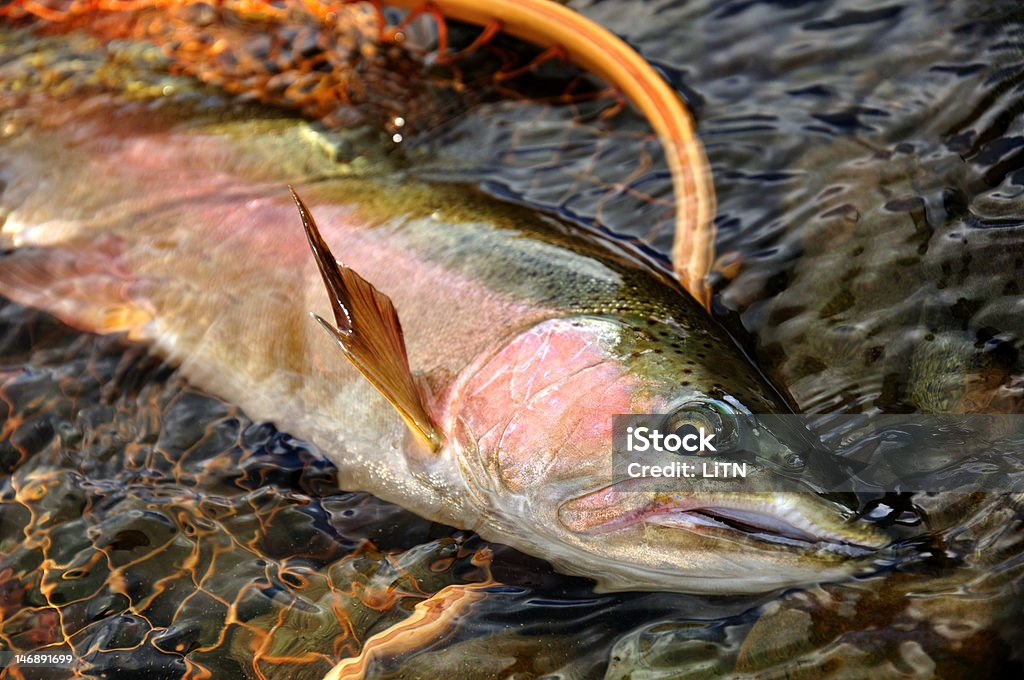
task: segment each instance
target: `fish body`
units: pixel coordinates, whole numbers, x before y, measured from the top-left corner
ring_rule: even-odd
[[[886,538],[837,503],[812,493],[732,493],[737,487],[707,479],[685,491],[648,495],[632,491],[610,473],[611,423],[614,414],[683,412],[727,422],[737,414],[779,412],[786,406],[730,340],[677,284],[612,245],[577,235],[554,220],[493,201],[465,187],[425,184],[393,171],[347,178],[309,142],[310,127],[300,121],[164,120],[149,111],[123,108],[115,121],[97,101],[33,102],[34,122],[3,139],[5,242],[13,251],[0,262],[0,292],[17,301],[47,309],[77,327],[100,332],[123,331],[158,348],[196,384],[317,445],[337,466],[345,488],[365,490],[421,514],[545,558],[564,572],[592,577],[604,588],[747,592],[839,578],[862,566]],[[335,255],[392,300],[401,318],[407,356],[427,413],[440,433],[436,452],[414,434],[383,395],[350,365],[308,313],[330,318],[332,307],[283,185],[294,182]],[[808,444],[791,433],[762,432],[782,457]]]

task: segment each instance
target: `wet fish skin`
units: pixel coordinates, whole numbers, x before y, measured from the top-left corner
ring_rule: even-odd
[[[3,140],[5,238],[15,249],[0,266],[0,292],[13,299],[49,310],[78,327],[101,332],[125,331],[164,352],[196,384],[318,445],[335,463],[346,488],[365,490],[421,514],[545,558],[565,572],[590,576],[603,588],[751,592],[842,577],[861,567],[886,539],[865,524],[852,521],[848,509],[811,493],[730,497],[711,481],[688,497],[709,507],[724,503],[784,525],[798,514],[822,539],[797,546],[772,543],[728,526],[684,526],[678,519],[628,522],[613,530],[576,530],[562,520],[564,505],[607,496],[612,413],[663,412],[685,405],[753,412],[778,412],[786,407],[729,339],[675,283],[606,244],[579,237],[555,221],[494,201],[466,188],[419,183],[381,166],[374,177],[339,178],[339,169],[310,150],[308,125],[297,121],[163,120],[146,110],[111,121],[97,102],[53,102],[32,101],[37,123]],[[447,443],[438,455],[421,445],[383,397],[346,362],[308,312],[331,318],[327,296],[284,186],[291,181],[305,198],[335,254],[395,301],[403,325],[410,364],[424,387],[427,407]],[[613,515],[635,509],[634,501],[605,504]],[[776,441],[778,452],[802,449],[805,441]],[[837,544],[854,546],[855,559],[829,548]],[[666,501],[682,508],[688,500],[679,493]]]

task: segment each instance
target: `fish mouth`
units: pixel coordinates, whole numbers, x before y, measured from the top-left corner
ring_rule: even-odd
[[[605,534],[635,530],[646,525],[677,529],[723,540],[736,541],[764,547],[780,547],[811,552],[826,552],[854,557],[873,552],[890,543],[888,536],[866,521],[857,519],[851,511],[812,492],[743,493],[669,492],[654,491],[635,483],[642,480],[625,480],[563,503],[559,509],[559,519],[566,528],[578,534]]]

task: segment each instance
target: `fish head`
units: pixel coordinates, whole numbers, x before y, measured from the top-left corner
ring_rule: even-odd
[[[724,333],[704,325],[684,325],[673,320],[611,315],[583,315],[545,320],[509,340],[497,352],[479,361],[464,381],[446,427],[473,500],[481,509],[478,531],[489,540],[502,541],[546,558],[562,571],[594,578],[606,590],[675,590],[693,592],[763,592],[794,585],[837,580],[866,567],[889,539],[871,524],[858,518],[848,498],[829,492],[837,474],[810,433],[785,418],[762,423],[754,414],[787,413],[786,405]],[[664,450],[645,460],[662,465],[685,462],[700,466],[744,462],[745,479],[698,478],[653,481],[629,476],[615,460],[613,420],[626,414],[657,414],[666,431],[713,433],[714,451],[684,456]]]

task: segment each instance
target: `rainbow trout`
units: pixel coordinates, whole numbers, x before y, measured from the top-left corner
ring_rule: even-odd
[[[336,464],[345,488],[365,491],[431,518],[547,559],[560,571],[594,578],[603,589],[665,589],[701,592],[752,592],[841,578],[864,566],[887,539],[841,504],[816,493],[736,493],[731,481],[698,480],[683,490],[650,494],[630,491],[630,480],[611,478],[610,447],[613,413],[675,413],[716,431],[742,426],[741,414],[785,412],[785,405],[730,340],[677,284],[609,244],[579,237],[553,220],[495,202],[467,188],[420,183],[394,171],[346,178],[317,148],[308,124],[291,120],[183,120],[123,104],[114,120],[104,99],[55,102],[43,96],[30,100],[31,120],[8,109],[0,149],[4,190],[0,292],[15,301],[42,308],[81,329],[127,333],[174,360],[190,380],[319,447]],[[750,432],[773,457],[753,473],[769,477],[812,446],[799,432]],[[284,186],[290,181],[305,200],[299,215]],[[327,334],[308,312],[338,324]]]

